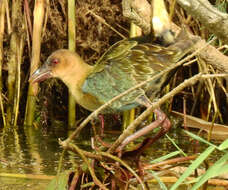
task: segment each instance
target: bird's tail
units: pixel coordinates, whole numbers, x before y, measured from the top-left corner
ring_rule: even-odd
[[[175,63],[176,63],[184,56],[188,53],[192,52],[195,50],[194,45],[201,39],[198,37],[190,34],[184,29],[182,29],[182,30],[177,37],[172,45],[171,45],[166,48],[174,50],[176,52],[175,56],[170,56],[170,61],[174,64],[172,64],[169,66],[173,68],[172,69],[168,67],[167,68],[166,67],[167,71],[162,77],[159,77],[160,84],[159,88],[161,89],[165,86],[167,85],[167,84],[173,76],[181,66],[182,65],[176,65],[175,67]],[[150,95],[149,97],[151,97]]]
[[[175,56],[173,58],[172,62],[174,63],[178,61],[185,55],[195,50],[194,45],[201,39],[197,36],[195,36],[191,34],[184,28],[183,28],[176,38],[174,43],[172,45],[168,46],[168,49],[171,49],[176,51],[177,52]]]

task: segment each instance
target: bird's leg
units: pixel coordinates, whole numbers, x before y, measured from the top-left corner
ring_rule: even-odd
[[[138,138],[146,134],[156,128],[160,125],[161,125],[161,129],[153,138],[149,138],[151,139],[146,141],[149,141],[145,143],[142,148],[143,148],[143,150],[149,146],[158,139],[162,136],[170,129],[171,125],[170,121],[169,120],[164,112],[158,108],[154,110],[154,112],[156,115],[156,120],[150,124],[141,129],[137,131],[133,134],[127,137],[122,143],[118,149],[121,150],[128,144]]]
[[[154,110],[154,112],[156,116],[156,120],[150,124],[141,129],[137,131],[133,134],[127,137],[122,143],[118,149],[118,151],[120,151],[128,144],[138,138],[144,135],[161,125],[161,128],[159,132],[152,138],[150,138],[146,139],[138,149],[140,149],[140,153],[142,152],[153,143],[162,136],[170,129],[171,125],[171,123],[164,112],[159,108],[158,108]],[[149,99],[144,95],[137,98],[137,102],[146,107],[150,107],[151,105],[151,103]]]
[[[104,116],[101,114],[98,115],[98,116],[101,127],[99,128],[101,128],[100,131],[100,136],[103,136],[104,134]],[[97,120],[93,119],[91,122],[92,125],[94,130],[94,134],[97,135],[97,133],[95,129],[96,124],[97,126],[97,121],[99,120],[95,119]]]
[[[159,123],[161,124],[161,128],[160,130],[154,137],[145,139],[145,140],[140,147],[137,152],[138,156],[139,155],[147,148],[162,136],[166,134],[169,130],[171,127],[171,123],[169,119],[168,119],[166,115],[163,111],[159,109],[155,109],[154,112],[158,118],[163,119],[163,122]],[[154,122],[149,125],[145,127],[150,127],[148,126],[153,125]]]
[[[104,136],[104,116],[100,114],[98,115],[100,116],[98,116],[100,120],[101,124],[101,136]]]

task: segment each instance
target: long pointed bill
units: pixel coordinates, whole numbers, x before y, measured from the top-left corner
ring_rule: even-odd
[[[48,64],[44,64],[32,74],[29,79],[29,82],[33,83],[38,82],[40,82],[52,77],[51,69],[50,66],[46,65]]]

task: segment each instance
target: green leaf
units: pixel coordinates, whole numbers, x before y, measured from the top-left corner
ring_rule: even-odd
[[[149,171],[152,175],[157,181],[160,186],[161,190],[168,190],[165,184],[161,181],[159,177],[156,173],[157,172],[155,172],[151,170]]]
[[[210,146],[212,146],[216,148],[217,149],[219,149],[218,146],[217,146],[202,138],[188,131],[184,130],[185,133],[191,137],[197,140],[209,145]]]
[[[202,153],[200,155],[196,160],[192,162],[192,163],[188,168],[178,180],[171,188],[170,190],[173,190],[177,189],[178,186],[181,185],[182,182],[193,173],[193,172],[207,157],[213,152],[215,148],[214,146],[211,146],[209,147]]]
[[[222,145],[221,143],[220,146],[218,148],[220,149],[218,150],[223,150],[228,148],[228,139],[225,139],[227,140],[223,141]]]
[[[175,151],[173,152],[172,152],[164,156],[158,158],[154,160],[150,161],[150,163],[158,163],[162,161],[166,160],[179,154],[180,154],[180,151]]]
[[[67,190],[68,188],[68,182],[70,174],[72,174],[72,171],[66,171],[62,173],[61,173],[58,175],[52,180],[51,181],[47,187],[46,186],[46,190]]]
[[[182,150],[175,142],[175,141],[166,134],[166,136],[172,143],[177,149],[178,151],[179,149],[180,153],[184,155],[185,156],[187,156],[187,154],[185,154]]]
[[[194,185],[191,190],[195,190],[199,188],[201,186],[208,180],[211,178],[215,177],[228,172],[228,165],[226,163],[228,159],[228,153],[224,155],[224,156],[214,163],[214,165],[209,168],[205,174],[200,177],[199,181],[195,184]]]

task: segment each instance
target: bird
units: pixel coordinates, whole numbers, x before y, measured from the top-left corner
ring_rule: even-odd
[[[187,53],[191,50],[196,40],[188,39],[183,39],[188,35],[184,34],[180,34],[173,44],[166,46],[155,43],[151,43],[148,36],[125,39],[118,42],[111,46],[98,60],[94,65],[89,65],[75,52],[65,49],[60,49],[55,51],[47,58],[46,62],[31,75],[29,81],[33,83],[42,81],[49,78],[58,78],[62,80],[69,89],[74,97],[77,103],[89,111],[94,111],[107,102],[125,91],[144,81],[177,62]],[[156,78],[145,85],[132,91],[115,101],[101,112],[102,114],[111,113],[117,113],[140,106],[150,107],[151,101],[159,96],[163,88],[169,81],[177,69],[173,69],[173,71],[167,73],[162,76]],[[154,125],[154,127],[161,125],[162,130],[158,133],[156,138],[163,135],[170,127],[170,121],[162,111],[161,109],[157,108],[154,111],[159,121],[154,121],[150,126]],[[124,142],[126,144],[138,137],[144,135],[136,131],[136,135]]]

